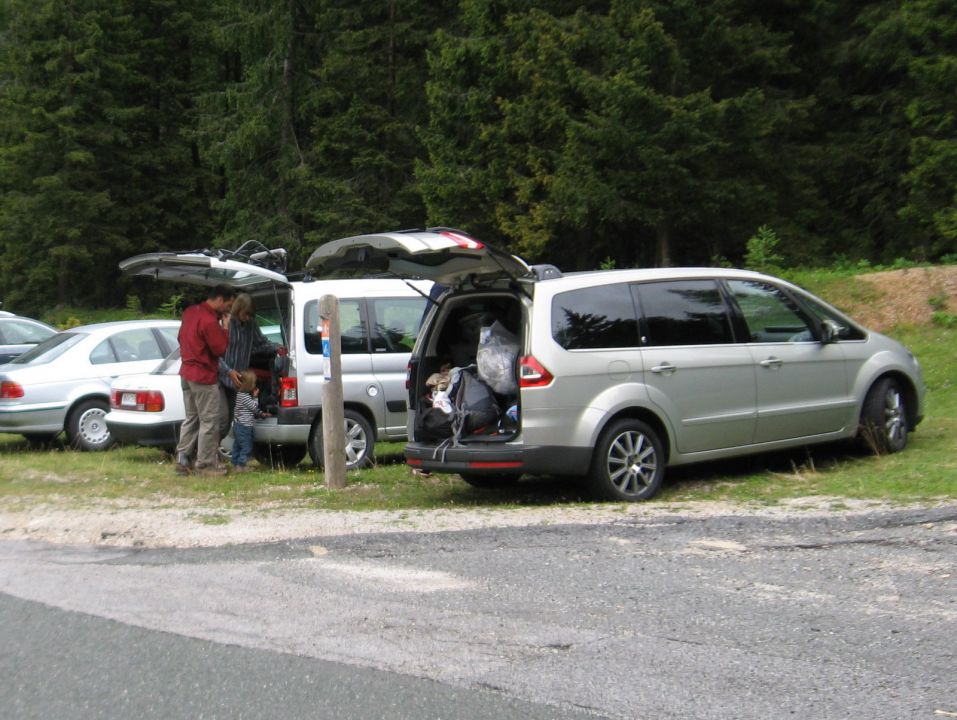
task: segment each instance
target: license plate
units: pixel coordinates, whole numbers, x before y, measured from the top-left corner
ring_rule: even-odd
[[[134,406],[137,404],[136,399],[136,392],[123,392],[121,398],[121,406]]]

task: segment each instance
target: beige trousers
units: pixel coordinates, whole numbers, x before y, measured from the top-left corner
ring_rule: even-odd
[[[220,439],[220,392],[218,383],[205,384],[182,380],[186,418],[181,427],[179,444],[176,449],[177,462],[195,458],[195,468],[219,466],[218,452]]]

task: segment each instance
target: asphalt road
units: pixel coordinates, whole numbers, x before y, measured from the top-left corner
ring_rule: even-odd
[[[554,718],[600,716],[614,718],[934,718],[957,712],[957,506],[859,515],[668,517],[605,524],[350,536],[278,544],[195,550],[148,550],[60,546],[22,541],[0,542],[0,690],[3,718],[184,717]]]

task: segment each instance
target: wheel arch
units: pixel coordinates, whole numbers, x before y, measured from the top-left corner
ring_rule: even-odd
[[[867,387],[866,392],[862,394],[858,410],[859,422],[862,415],[867,396],[877,384],[886,378],[896,381],[904,396],[905,410],[908,430],[912,432],[920,421],[918,392],[910,377],[905,373],[891,369],[871,379]]]
[[[648,408],[637,406],[632,406],[621,409],[606,417],[596,433],[596,439],[613,423],[622,419],[635,419],[644,422],[658,434],[665,454],[665,462],[671,459],[671,437],[666,424],[657,414]]]
[[[351,410],[363,416],[372,430],[372,441],[378,442],[378,426],[373,412],[368,406],[361,403],[353,402],[344,402],[344,410]],[[321,424],[323,415],[321,406],[313,417],[310,429],[310,438],[314,432],[322,432],[319,428]]]
[[[71,399],[67,407],[64,417],[63,429],[66,431],[72,417],[80,405],[85,402],[92,400],[96,400],[105,402],[109,412],[110,400],[110,395],[102,392],[97,391],[79,395]]]

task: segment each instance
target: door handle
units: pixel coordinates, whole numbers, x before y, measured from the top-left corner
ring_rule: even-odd
[[[783,360],[779,358],[775,357],[770,357],[766,359],[759,362],[760,365],[767,368],[774,368],[779,367],[783,364]]]
[[[653,373],[662,374],[670,374],[676,371],[677,367],[671,363],[665,362],[660,365],[654,366],[650,369]]]

